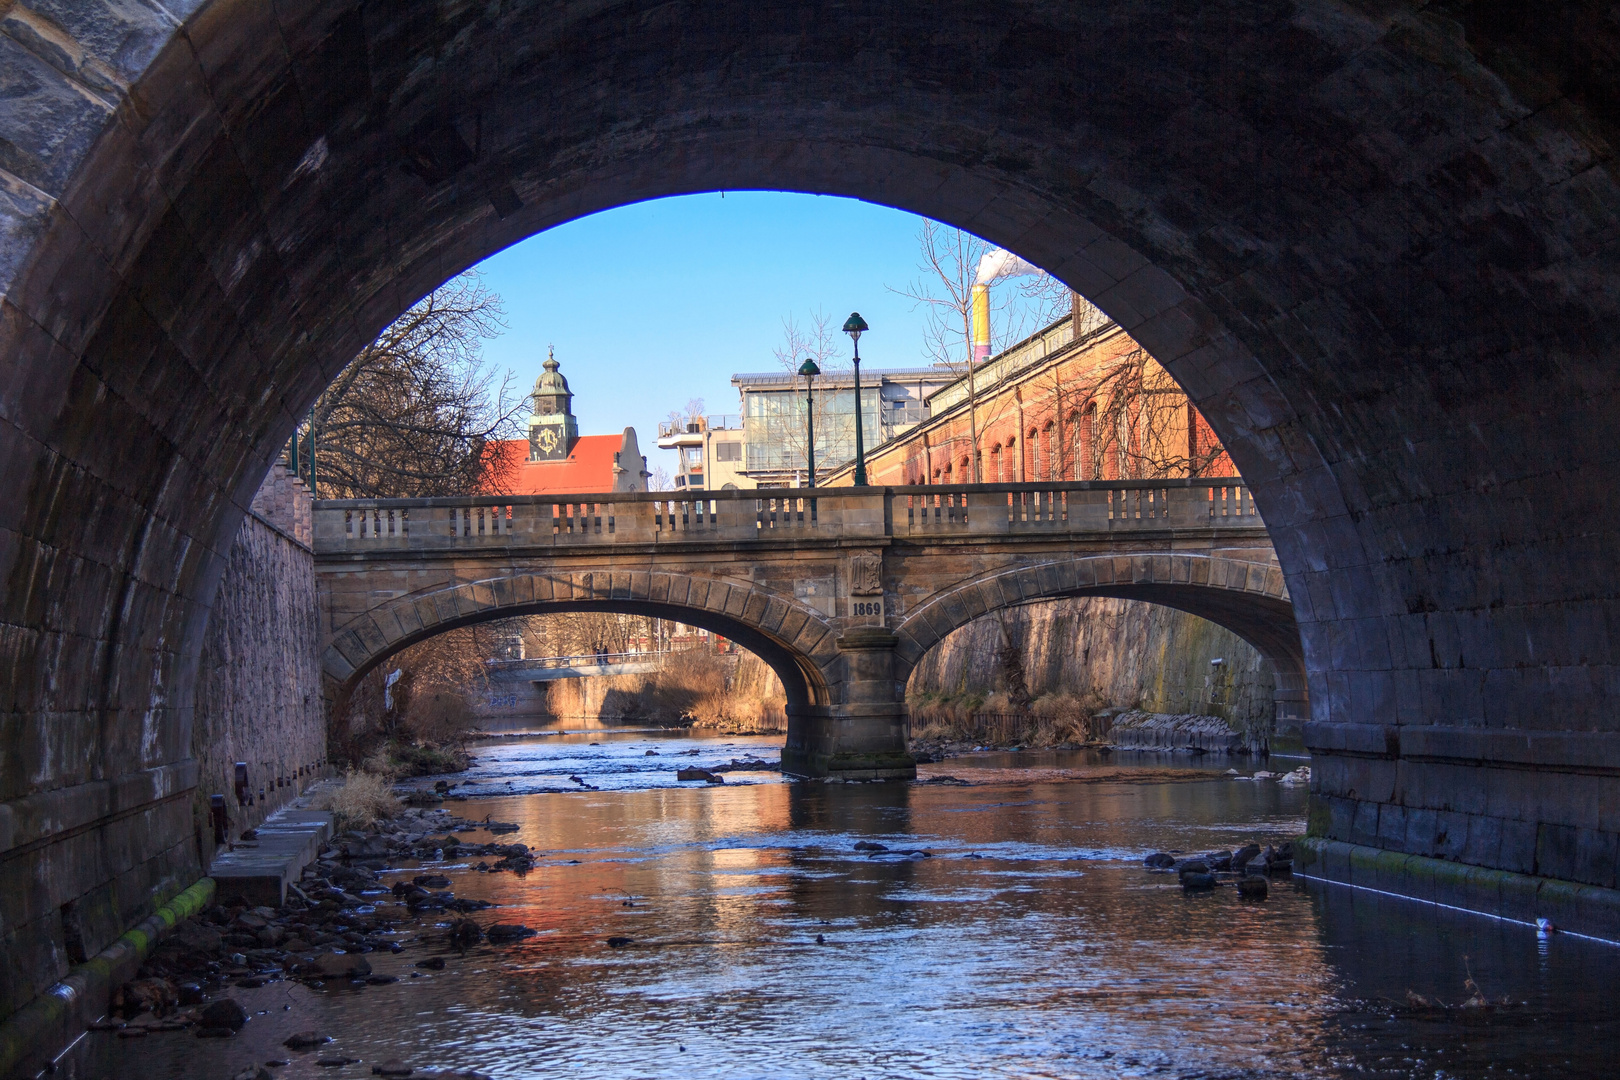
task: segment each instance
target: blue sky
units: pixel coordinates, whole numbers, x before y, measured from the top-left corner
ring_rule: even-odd
[[[923,350],[925,313],[885,286],[904,287],[919,277],[917,232],[922,219],[896,210],[847,199],[776,192],[728,192],[650,201],[583,218],[529,238],[479,264],[486,285],[502,296],[509,330],[485,345],[485,359],[515,372],[524,392],[534,381],[551,343],[573,391],[582,434],[604,434],[634,425],[650,462],[674,471],[673,454],[656,450],[656,424],[691,398],[702,397],[710,413],[735,413],[738,401],[729,381],[734,372],[778,370],[772,350],[783,342],[783,318],[794,316],[802,323],[819,306],[841,321],[857,309],[872,327],[862,340],[863,367],[902,367],[928,363]]]

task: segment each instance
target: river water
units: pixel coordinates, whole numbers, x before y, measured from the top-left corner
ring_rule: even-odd
[[[369,955],[374,969],[402,980],[385,986],[278,984],[230,992],[257,1014],[234,1040],[201,1040],[180,1032],[129,1042],[91,1033],[74,1053],[84,1075],[125,1078],[230,1077],[252,1063],[287,1058],[276,1077],[362,1077],[384,1059],[512,1077],[964,1078],[1007,1077],[1591,1077],[1620,1075],[1620,947],[1337,887],[1277,881],[1265,902],[1240,901],[1232,888],[1186,895],[1172,876],[1144,871],[1140,860],[1154,850],[1200,852],[1282,840],[1303,832],[1306,790],[1226,777],[1226,760],[1202,768],[1181,758],[1086,753],[983,753],[924,767],[934,782],[869,784],[784,783],[774,772],[732,772],[724,786],[677,784],[673,767],[779,754],[780,740],[596,733],[506,741],[481,748],[468,790],[501,793],[447,805],[456,815],[519,822],[516,838],[546,854],[528,876],[478,872],[468,863],[426,863],[453,878],[455,894],[497,902],[479,921],[522,922],[540,933],[517,944],[451,951],[431,925],[402,928],[403,953]],[[1470,976],[1487,997],[1514,1003],[1486,1010],[1410,1008],[1408,991],[1457,1006]],[[319,1053],[291,1053],[279,1045],[290,1033],[312,1028],[337,1040]],[[316,1066],[321,1052],[362,1059],[341,1069]],[[443,972],[414,967],[431,955],[447,959]],[[854,849],[863,840],[892,849],[875,855]]]

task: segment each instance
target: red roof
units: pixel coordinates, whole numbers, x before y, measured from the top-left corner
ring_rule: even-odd
[[[621,435],[596,435],[578,437],[569,457],[564,461],[528,462],[529,444],[528,440],[503,440],[491,444],[492,454],[504,480],[498,486],[503,494],[571,494],[612,492],[615,488],[614,457],[621,451],[625,437]]]

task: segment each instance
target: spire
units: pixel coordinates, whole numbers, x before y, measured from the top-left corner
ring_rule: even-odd
[[[553,346],[548,346],[548,355],[542,366],[544,370],[536,381],[532,392],[533,414],[530,419],[530,461],[566,459],[578,437],[577,422],[571,410],[572,394],[565,377],[561,375]]]

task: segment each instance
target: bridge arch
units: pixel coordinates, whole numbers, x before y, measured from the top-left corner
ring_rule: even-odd
[[[378,605],[332,631],[321,659],[335,701],[344,700],[365,674],[401,650],[448,630],[503,618],[585,611],[601,611],[660,617],[705,628],[736,641],[760,657],[781,679],[791,713],[830,704],[837,692],[835,631],[818,612],[792,599],[736,581],[676,573],[516,572],[402,596]]]
[[[1294,732],[1309,714],[1308,689],[1302,649],[1283,575],[1276,564],[1197,554],[1167,553],[1135,556],[1108,555],[1058,559],[985,573],[932,596],[908,613],[896,627],[897,682],[902,685],[925,654],[955,630],[984,615],[1020,604],[1079,596],[1093,596],[1137,600],[1175,608],[1206,619],[1228,629],[1256,648],[1273,672],[1278,730]]]
[[[215,589],[249,499],[304,410],[358,347],[440,280],[519,239],[583,214],[661,195],[753,187],[846,195],[922,213],[1010,247],[1088,296],[1176,375],[1254,487],[1286,575],[1309,675],[1321,832],[1426,854],[1466,831],[1436,818],[1453,812],[1480,823],[1470,861],[1614,887],[1615,875],[1566,853],[1612,849],[1620,832],[1586,809],[1614,800],[1620,731],[1611,700],[1620,654],[1620,567],[1607,550],[1620,519],[1613,404],[1620,395],[1620,273],[1611,257],[1620,186],[1611,168],[1613,96],[1586,58],[1620,52],[1620,30],[1602,18],[1538,19],[1502,5],[1247,3],[1073,5],[1007,0],[992,19],[968,0],[728,0],[571,5],[176,0],[162,5],[18,4],[30,32],[6,38],[20,75],[5,110],[0,239],[0,569],[4,569],[0,793],[18,821],[59,822],[48,806],[101,806],[106,784],[135,812],[187,787],[197,663]],[[167,882],[194,868],[176,837],[155,829],[79,893],[42,893],[17,923],[30,936],[74,896],[146,873]],[[69,854],[51,825],[12,834],[35,880]],[[1581,774],[1544,799],[1541,772]],[[28,974],[3,1009],[44,988]],[[133,923],[145,896],[115,913]]]

